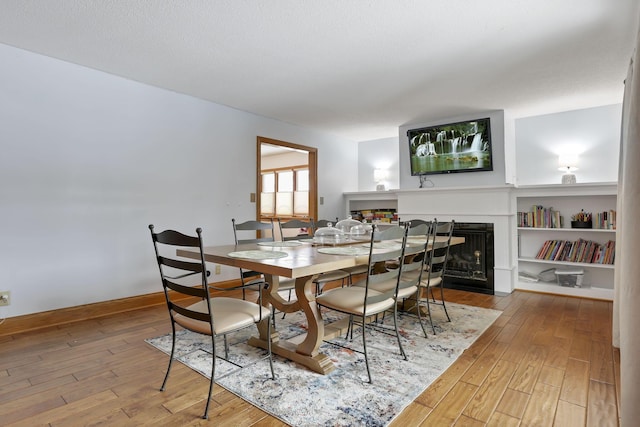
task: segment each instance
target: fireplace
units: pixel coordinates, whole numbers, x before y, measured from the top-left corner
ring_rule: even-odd
[[[451,246],[445,274],[445,287],[450,288],[494,295],[494,235],[492,223],[460,223],[456,222],[453,235],[466,238],[464,244]]]

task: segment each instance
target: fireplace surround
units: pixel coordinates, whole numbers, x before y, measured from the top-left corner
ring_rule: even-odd
[[[345,205],[347,216],[352,209],[369,209],[378,207],[395,208],[401,221],[414,219],[446,221],[453,220],[457,223],[480,223],[493,224],[493,289],[495,295],[506,295],[511,293],[515,287],[517,276],[517,237],[515,219],[516,212],[514,186],[510,185],[500,186],[454,187],[438,187],[411,189],[401,189],[382,192],[377,191],[365,192],[345,193]]]

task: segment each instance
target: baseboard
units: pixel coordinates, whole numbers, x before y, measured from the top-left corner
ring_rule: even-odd
[[[56,326],[74,322],[97,318],[157,305],[165,304],[164,292],[155,293],[130,297],[71,307],[7,318],[0,325],[0,336],[4,336],[24,332],[31,331],[47,327]],[[214,286],[226,288],[239,285],[239,279],[223,282],[216,282]]]

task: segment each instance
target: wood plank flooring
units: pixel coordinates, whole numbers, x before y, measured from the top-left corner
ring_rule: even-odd
[[[608,302],[522,292],[503,297],[444,290],[448,301],[503,310],[502,315],[453,365],[395,419],[391,426],[618,426],[619,354],[611,345],[612,304]],[[235,426],[279,426],[283,423],[221,388],[215,386],[209,421],[200,419],[209,384],[208,380],[180,363],[174,364],[166,392],[158,391],[169,358],[145,343],[144,339],[169,332],[170,328],[165,306],[157,306],[90,320],[77,322],[19,334],[0,336],[0,426],[158,425],[185,426],[210,425]]]

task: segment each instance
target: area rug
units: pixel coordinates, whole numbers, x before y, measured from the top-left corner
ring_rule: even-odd
[[[327,375],[318,374],[274,354],[275,381],[271,379],[267,360],[263,361],[215,382],[238,396],[292,426],[386,426],[456,360],[500,315],[500,311],[450,303],[447,306],[452,322],[447,322],[441,307],[434,307],[433,312],[437,335],[432,334],[429,326],[429,336],[425,339],[416,316],[399,315],[399,323],[407,360],[401,358],[395,336],[367,329],[367,346],[373,384],[368,384],[364,358],[362,354],[326,343],[322,344],[321,351],[329,356],[336,366],[335,370]],[[177,360],[209,378],[211,368],[210,339],[184,330],[179,332]],[[230,337],[230,358],[241,365],[263,354],[263,350],[247,345],[245,340],[257,330],[251,328]],[[276,321],[281,340],[293,337],[305,332],[306,323],[302,314],[294,313]],[[148,343],[169,355],[171,346],[171,335],[147,339]],[[333,342],[362,349],[361,330],[356,329],[353,341],[337,338]],[[233,366],[219,359],[216,363],[216,377],[221,376]],[[323,313],[326,321],[338,320],[332,313]],[[223,351],[222,342],[216,342],[217,352]],[[389,315],[384,323],[391,326],[393,320]]]

